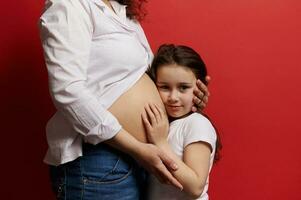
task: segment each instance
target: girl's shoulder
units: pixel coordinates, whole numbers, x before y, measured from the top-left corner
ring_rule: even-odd
[[[195,127],[197,128],[201,127],[205,128],[203,127],[209,127],[207,128],[212,127],[213,129],[213,126],[209,119],[205,116],[199,113],[193,113],[188,116],[187,116],[183,122],[186,125],[191,127]]]
[[[206,142],[210,144],[214,150],[215,146],[215,142],[217,138],[216,132],[215,129],[209,119],[203,115],[198,113],[192,113],[191,115],[187,116],[183,122],[183,128],[184,146],[185,146],[193,142],[200,141]]]
[[[171,126],[181,127],[182,129],[186,129],[186,128],[199,130],[201,129],[208,128],[212,127],[213,129],[213,126],[208,118],[203,115],[199,113],[193,113],[183,118],[177,119],[171,122],[170,125]]]

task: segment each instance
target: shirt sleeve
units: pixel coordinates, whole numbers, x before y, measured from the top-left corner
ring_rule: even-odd
[[[49,87],[51,96],[56,107],[68,120],[71,124],[73,129],[77,132],[85,136],[87,142],[95,144],[111,138],[122,128],[118,121],[109,111],[104,108],[98,100],[97,96],[91,93],[87,85],[89,60],[92,38],[93,26],[87,10],[82,3],[86,1],[62,0],[51,0],[46,2],[46,9],[39,21],[41,39],[48,73]]]
[[[208,143],[211,147],[211,151],[214,151],[215,149],[217,136],[214,128],[209,120],[205,117],[198,113],[193,113],[189,118],[185,124],[184,127],[184,148],[191,143],[200,141]]]

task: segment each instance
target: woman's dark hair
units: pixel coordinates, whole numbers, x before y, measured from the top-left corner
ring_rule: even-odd
[[[121,4],[127,6],[126,10],[127,12],[127,17],[131,19],[138,20],[138,21],[143,19],[145,17],[146,13],[146,12],[143,7],[144,3],[148,2],[146,1],[148,0],[114,0]]]
[[[157,71],[161,66],[174,64],[186,67],[192,70],[197,79],[200,79],[204,84],[208,84],[205,78],[207,75],[207,70],[206,66],[201,57],[196,51],[189,47],[182,45],[166,44],[162,44],[159,48],[154,58],[148,73],[155,82],[156,80],[156,75]],[[220,140],[220,136],[216,127],[213,125],[215,129],[217,134],[217,138],[216,145],[214,161],[218,161],[220,158],[220,151],[222,147]],[[202,114],[211,121],[208,115]]]

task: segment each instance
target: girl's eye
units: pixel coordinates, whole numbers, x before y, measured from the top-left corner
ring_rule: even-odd
[[[188,89],[190,88],[187,86],[180,86],[179,89],[181,92],[184,92]]]
[[[159,89],[166,90],[170,88],[167,86],[163,85],[161,86],[157,86]]]

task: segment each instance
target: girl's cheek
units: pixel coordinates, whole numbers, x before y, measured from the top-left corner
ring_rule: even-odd
[[[162,101],[165,102],[166,102],[167,94],[161,91],[159,91],[159,95],[160,95]]]
[[[187,106],[192,107],[193,105],[193,100],[194,96],[193,91],[192,89],[189,93],[188,95],[187,93],[186,101],[185,99]]]
[[[193,106],[194,103],[193,102],[194,94],[192,89],[190,97],[191,106]]]

